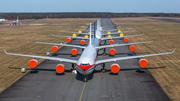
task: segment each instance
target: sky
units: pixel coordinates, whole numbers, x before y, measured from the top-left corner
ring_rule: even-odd
[[[1,0],[0,5],[0,13],[9,12],[103,12],[122,13],[180,13],[180,0]]]

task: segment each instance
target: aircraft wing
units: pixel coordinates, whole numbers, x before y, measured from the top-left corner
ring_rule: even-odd
[[[81,34],[86,34],[87,35],[89,33],[84,33],[72,32],[66,31],[62,31],[60,32],[68,33]],[[93,32],[92,31],[92,33],[93,33]]]
[[[121,33],[115,32],[108,34],[109,33],[103,34],[100,35],[108,35],[117,34],[126,33],[135,32],[137,30],[133,31],[122,31]]]
[[[103,46],[94,47],[97,49],[99,49],[111,47],[123,46],[130,45],[139,44],[146,43],[150,43],[155,41],[155,39],[152,41],[143,42],[131,43],[120,44],[116,44]]]
[[[107,29],[105,28],[102,30],[106,31],[110,31],[123,30],[130,29],[132,28],[127,28],[115,29]]]
[[[81,39],[88,39],[90,38],[80,37],[75,36],[77,37],[70,36],[67,36],[55,35],[51,34],[52,36],[59,37],[64,37],[68,38]]]
[[[83,46],[75,45],[65,44],[59,43],[61,44],[57,43],[49,43],[41,42],[37,42],[34,40],[35,43],[44,44],[57,45],[63,46],[74,47],[81,48],[85,49],[87,47]]]
[[[77,63],[77,60],[68,59],[55,57],[39,56],[33,55],[19,54],[11,53],[7,53],[5,49],[4,48],[4,52],[9,55],[23,56],[26,57],[39,58],[43,59],[56,60],[62,62],[76,63]]]
[[[122,57],[107,59],[101,60],[97,60],[95,63],[96,65],[101,63],[114,62],[121,60],[124,60],[138,58],[142,58],[150,56],[155,56],[168,54],[172,54],[175,50],[175,49],[171,52],[164,53],[152,54],[146,55],[132,56]]]
[[[121,36],[115,37],[109,37],[111,38],[108,37],[104,37],[100,39],[103,40],[114,39],[118,39],[130,37],[140,36],[144,35],[144,33],[140,35],[134,35],[119,37]]]
[[[80,31],[85,30],[87,29],[77,29],[69,28],[67,29],[74,30],[82,30]]]

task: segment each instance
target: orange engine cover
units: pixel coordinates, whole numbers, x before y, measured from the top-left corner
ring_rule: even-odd
[[[145,59],[140,59],[139,62],[139,66],[142,68],[146,68],[148,65],[148,61]]]
[[[8,24],[11,25],[11,24],[12,23]]]
[[[115,55],[116,51],[114,48],[111,48],[109,52],[110,55]]]
[[[58,64],[56,67],[56,72],[60,74],[65,72],[64,71],[64,69],[65,71],[64,66],[63,64]]]
[[[4,23],[7,24],[7,22]]]
[[[26,22],[23,23],[26,24]]]
[[[67,43],[70,43],[71,41],[70,37],[69,39],[68,37],[66,40]]]
[[[21,25],[21,23],[18,24]]]
[[[77,55],[77,48],[76,50],[75,48],[71,50],[71,54],[74,56]]]
[[[114,41],[113,40],[109,40],[109,44],[112,45],[114,44]]]
[[[120,66],[116,63],[115,63],[111,65],[111,72],[115,74],[119,72],[120,68]]]
[[[131,52],[134,52],[136,48],[134,47],[136,46],[130,46],[129,49]]]
[[[38,63],[39,62],[35,59],[31,59],[29,62],[29,67],[33,69],[37,67]]]
[[[58,47],[57,46],[53,46],[52,49],[53,52],[57,52],[58,51]]]
[[[81,45],[85,45],[85,40],[81,40]]]
[[[128,38],[124,38],[124,42],[127,43],[129,42],[129,39]]]

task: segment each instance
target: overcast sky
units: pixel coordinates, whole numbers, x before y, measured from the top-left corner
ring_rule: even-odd
[[[138,13],[157,13],[161,12],[166,13],[180,13],[180,0],[1,0],[0,5],[0,12],[105,12],[122,13],[126,12],[127,13],[131,12]]]

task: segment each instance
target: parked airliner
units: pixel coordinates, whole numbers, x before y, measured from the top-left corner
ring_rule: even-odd
[[[29,61],[29,64],[30,68],[36,68],[38,64],[38,61],[34,58],[40,58],[44,59],[57,60],[61,62],[56,66],[56,72],[59,73],[63,73],[65,69],[64,64],[63,66],[62,62],[66,62],[74,64],[76,64],[76,67],[75,67],[78,72],[83,75],[84,79],[82,80],[85,82],[87,82],[87,79],[88,75],[92,73],[95,69],[96,65],[101,64],[103,64],[103,68],[104,70],[105,63],[109,62],[113,62],[113,64],[111,66],[111,72],[114,73],[118,73],[120,69],[120,67],[116,62],[116,61],[130,59],[139,58],[143,58],[139,60],[139,64],[141,68],[146,68],[148,64],[147,60],[145,59],[144,58],[144,57],[160,55],[171,54],[176,50],[171,51],[173,52],[164,53],[154,54],[144,55],[134,56],[120,57],[108,59],[98,60],[96,60],[97,56],[97,52],[99,48],[99,41],[95,34],[91,40],[91,36],[90,34],[90,39],[89,43],[87,47],[84,47],[84,50],[81,55],[79,59],[77,60],[69,59],[54,57],[41,56],[31,55],[22,54],[8,53],[4,50],[6,54],[11,55],[23,56],[28,57],[32,57],[33,59]],[[90,23],[90,28],[91,28],[91,24]],[[73,68],[74,70],[74,66],[73,64]],[[91,29],[90,30],[91,33]]]

